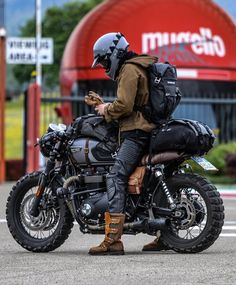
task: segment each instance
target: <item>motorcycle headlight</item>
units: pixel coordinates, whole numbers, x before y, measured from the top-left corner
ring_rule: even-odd
[[[54,146],[53,138],[52,137],[52,133],[48,133],[44,135],[40,138],[40,139],[38,143],[39,143],[40,151],[44,157],[49,157],[50,153],[52,150]]]

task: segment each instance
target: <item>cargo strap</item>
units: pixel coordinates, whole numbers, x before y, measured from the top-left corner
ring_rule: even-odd
[[[89,157],[89,138],[87,138],[85,144],[84,152],[85,156],[86,163],[89,165],[91,164]]]
[[[214,136],[211,130],[207,125],[203,123],[199,124],[199,122],[198,121],[190,120],[186,120],[176,119],[172,121],[169,121],[167,124],[167,125],[172,123],[177,122],[181,124],[184,124],[190,127],[194,132],[197,137],[198,137],[201,144],[203,143],[203,139],[204,135],[208,134],[211,138],[212,139],[214,139]],[[205,129],[203,133],[201,126]]]
[[[192,121],[191,123],[187,120],[175,119],[173,120],[168,122],[167,125],[168,125],[172,123],[177,123],[175,122],[189,126],[194,132],[196,136],[199,136],[199,134],[202,134],[201,130],[199,126],[196,126],[196,124],[193,125]]]

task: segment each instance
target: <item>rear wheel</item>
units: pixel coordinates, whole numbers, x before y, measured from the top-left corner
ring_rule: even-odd
[[[17,183],[13,188],[8,198],[6,209],[6,215],[8,227],[14,239],[24,248],[30,251],[37,252],[46,252],[51,251],[59,247],[68,237],[73,226],[73,218],[70,212],[64,202],[56,197],[55,192],[56,188],[60,186],[56,181],[50,187],[45,189],[39,208],[39,215],[36,217],[31,216],[29,212],[36,193],[40,175],[40,172],[35,172],[25,176],[17,182]]]
[[[223,202],[218,191],[211,183],[201,176],[194,174],[178,174],[167,180],[167,185],[177,206],[179,217],[172,220],[169,227],[166,230],[162,231],[161,238],[164,244],[177,252],[186,253],[194,253],[203,251],[213,244],[221,232],[224,221],[224,209]],[[161,207],[167,207],[167,201],[161,189],[155,198],[156,204]]]

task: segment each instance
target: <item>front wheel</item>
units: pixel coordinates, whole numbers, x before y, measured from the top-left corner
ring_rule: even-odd
[[[55,180],[51,186],[45,189],[39,208],[39,215],[36,217],[31,216],[30,212],[40,178],[40,172],[35,172],[25,176],[19,180],[10,193],[7,201],[6,212],[7,225],[14,239],[24,248],[30,251],[37,252],[46,252],[51,251],[59,247],[68,237],[73,226],[73,218],[69,210],[63,201],[57,199],[54,189],[60,186]]]
[[[178,174],[170,178],[166,181],[168,188],[171,193],[177,207],[177,211],[179,216],[171,220],[170,226],[166,230],[162,231],[161,238],[164,244],[175,251],[182,253],[195,253],[203,251],[212,245],[220,235],[224,222],[224,209],[223,202],[217,189],[208,181],[204,178],[196,174]],[[160,189],[155,198],[156,204],[160,207],[167,207],[167,201],[161,189]]]

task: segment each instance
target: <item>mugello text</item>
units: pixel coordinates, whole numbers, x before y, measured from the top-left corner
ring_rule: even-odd
[[[199,27],[199,33],[195,33],[188,31],[175,33],[177,32],[151,32],[142,34],[142,53],[149,53],[158,50],[158,47],[171,46],[175,46],[181,44],[189,44],[193,52],[198,55],[203,55],[220,57],[224,57],[226,53],[225,43],[220,35],[214,35],[211,29],[206,27]]]

